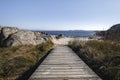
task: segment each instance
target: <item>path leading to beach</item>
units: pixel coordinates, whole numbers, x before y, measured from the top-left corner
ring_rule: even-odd
[[[65,38],[55,39],[52,40],[54,44],[59,45],[67,45],[69,41],[77,40],[82,41],[88,41],[90,39],[86,38],[75,38],[63,37]]]
[[[68,47],[66,46],[57,46],[59,47],[55,47],[54,49],[41,64],[32,75],[29,79],[30,80],[101,80],[86,64]]]

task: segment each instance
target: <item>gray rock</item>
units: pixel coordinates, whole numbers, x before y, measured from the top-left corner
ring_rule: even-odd
[[[41,40],[41,36],[45,35],[39,32],[34,32],[35,36],[36,36],[36,40]]]
[[[16,33],[19,29],[14,27],[9,27],[1,26],[0,31],[0,46],[5,46],[6,45],[6,41],[12,34]]]
[[[3,36],[4,36],[5,39],[9,36],[17,32],[18,30],[19,32],[19,29],[14,27],[3,27],[1,31]]]
[[[46,41],[42,38],[38,40],[34,40],[36,41],[36,44],[40,44]]]
[[[117,25],[114,25],[109,29],[105,31],[100,31],[96,32],[96,35],[101,36],[105,39],[116,40],[120,41],[120,24],[115,24]]]
[[[63,34],[60,34],[56,37],[57,39],[64,38],[64,35]]]
[[[35,39],[36,37],[33,32],[29,31],[26,31],[22,30],[20,31],[19,31],[12,35],[11,36],[6,42],[6,46],[13,46],[24,45],[28,45],[33,44],[31,45],[36,45]]]
[[[34,32],[26,30],[21,30],[17,28],[13,27],[1,27],[0,25],[0,47],[16,46],[21,45],[31,45],[29,44],[33,45],[37,45],[42,43],[46,41],[47,40],[52,39],[54,38],[49,35],[39,32]]]

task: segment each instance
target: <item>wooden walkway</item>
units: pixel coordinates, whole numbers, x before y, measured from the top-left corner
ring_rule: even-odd
[[[96,74],[81,60],[69,47],[65,46],[59,46],[55,48],[54,49],[47,57],[42,63],[36,70],[29,79],[30,80],[100,80],[102,79],[98,77],[97,74]]]

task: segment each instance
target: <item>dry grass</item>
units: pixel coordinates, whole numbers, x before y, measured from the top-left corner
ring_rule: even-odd
[[[48,51],[52,48],[53,44],[51,41],[47,41],[47,42],[40,45],[34,46],[36,45],[28,45],[13,47],[4,48],[0,48],[0,80],[8,79],[12,80],[10,79],[15,79],[19,77],[21,74],[28,70],[38,62]]]
[[[79,56],[94,70],[104,79],[113,80],[120,80],[120,43],[116,42],[108,41],[102,41],[92,40],[85,42],[81,41],[83,42],[79,41],[76,40],[72,42],[69,42],[69,46],[77,53],[78,53]]]

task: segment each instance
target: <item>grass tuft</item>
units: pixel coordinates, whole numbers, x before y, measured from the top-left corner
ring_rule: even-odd
[[[104,79],[107,80],[120,80],[120,43],[111,41],[103,40],[100,41],[96,40],[90,40],[86,42],[87,41],[83,42],[85,41],[74,40],[74,41],[69,42],[69,46],[85,61],[90,67]]]
[[[11,79],[13,80],[17,79],[22,74],[28,70],[36,64],[51,48],[52,50],[52,48],[54,44],[53,45],[52,41],[49,40],[47,41],[46,42],[39,45],[28,45],[20,46],[12,47],[4,48],[0,48],[0,80],[8,80],[6,79],[11,80]]]

